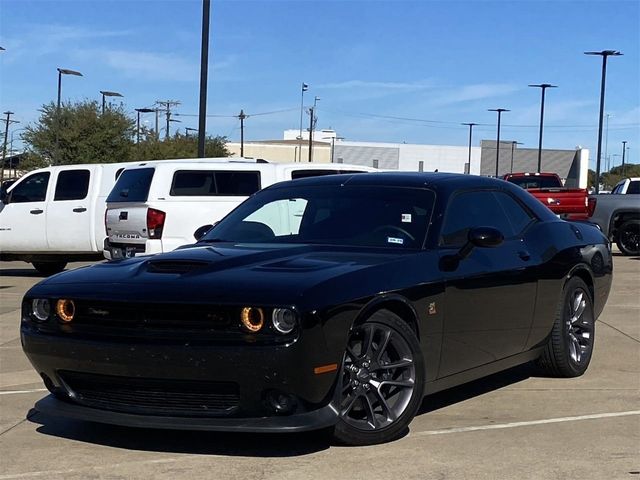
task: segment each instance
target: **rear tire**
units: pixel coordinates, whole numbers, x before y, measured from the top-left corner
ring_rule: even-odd
[[[624,255],[633,256],[640,255],[640,220],[636,219],[631,219],[622,224],[617,231],[616,236],[616,244],[620,250]]]
[[[578,277],[572,277],[565,285],[562,296],[559,302],[553,327],[547,344],[542,354],[538,360],[538,363],[549,375],[566,378],[582,376],[587,369],[592,355],[595,337],[595,316],[593,310],[593,304],[589,289],[583,280]]]
[[[35,269],[44,276],[49,276],[61,272],[66,268],[67,262],[33,262],[32,264]]]
[[[336,395],[338,399],[339,419],[334,431],[334,438],[341,443],[349,445],[369,445],[387,442],[402,437],[421,404],[423,396],[425,370],[419,342],[413,330],[398,316],[387,310],[380,310],[372,315],[365,323],[354,327],[349,336],[341,373],[338,378]]]

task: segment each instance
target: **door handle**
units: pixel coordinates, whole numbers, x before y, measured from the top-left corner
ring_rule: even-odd
[[[529,252],[523,250],[518,252],[518,255],[522,260],[527,261],[531,258],[531,254],[530,256]]]
[[[35,215],[42,214],[43,212],[43,210],[41,209],[33,209],[35,210],[31,210],[30,213]]]
[[[84,207],[73,208],[73,212],[80,213],[87,211],[88,210]]]

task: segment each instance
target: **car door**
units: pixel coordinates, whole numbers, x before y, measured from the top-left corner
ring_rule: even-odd
[[[441,257],[455,254],[466,241],[469,228],[487,226],[500,230],[505,238],[502,244],[494,248],[474,248],[468,257],[460,261],[454,270],[444,272],[445,282],[445,305],[442,354],[439,375],[443,377],[505,358],[523,351],[532,323],[537,283],[536,267],[538,262],[529,252],[521,234],[535,221],[533,214],[508,193],[495,190],[462,191],[452,197],[447,208],[439,240]]]
[[[6,253],[21,252],[41,252],[47,249],[46,226],[46,220],[47,204],[46,199],[51,173],[46,171],[44,172],[36,172],[26,176],[22,179],[10,190],[6,204],[0,213],[0,250]]]
[[[91,238],[93,230],[92,226],[91,195],[89,195],[92,181],[91,169],[83,168],[59,170],[56,178],[53,198],[49,204],[46,218],[47,240],[49,249],[53,252],[64,252],[68,251],[83,252],[92,252],[92,246]]]

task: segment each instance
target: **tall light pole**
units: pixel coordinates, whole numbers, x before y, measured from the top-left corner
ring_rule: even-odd
[[[308,161],[312,163],[313,155],[313,135],[315,127],[316,121],[315,113],[318,100],[322,100],[318,96],[314,96],[314,102],[313,107],[310,108],[310,116],[309,139],[309,144]]]
[[[607,57],[612,56],[622,56],[621,52],[613,50],[605,50],[598,52],[583,52],[587,55],[597,55],[602,56],[602,67],[601,86],[600,99],[599,122],[598,134],[597,153],[595,179],[595,194],[599,193],[600,172],[601,164],[601,153],[604,113],[605,90]]]
[[[488,109],[488,111],[492,111],[497,112],[497,129],[496,152],[496,158],[495,173],[495,177],[498,178],[499,172],[499,164],[500,142],[501,115],[504,112],[509,112],[510,110],[502,108],[496,109]]]
[[[248,117],[244,112],[242,108],[239,115],[238,116],[239,121],[240,119],[241,140],[240,145],[240,157],[244,157],[244,120]]]
[[[546,83],[540,84],[531,84],[527,86],[532,87],[541,88],[541,109],[540,114],[539,137],[538,155],[537,168],[536,172],[540,173],[541,171],[542,139],[543,137],[544,109],[545,105],[545,93],[547,88],[556,88],[558,86]]]
[[[622,160],[621,171],[623,178],[625,174],[625,157],[626,147],[627,141],[622,141],[623,148],[622,151]]]
[[[208,61],[209,39],[210,13],[210,0],[203,0],[202,28],[201,51],[200,84],[199,118],[198,135],[198,158],[205,158],[206,113],[207,86],[208,76]],[[169,122],[167,120],[167,131]]]
[[[468,152],[468,165],[469,171],[465,171],[464,173],[469,173],[470,171],[471,162],[472,142],[472,132],[473,126],[478,125],[475,123],[462,123],[462,125],[470,126],[469,127],[469,131]]]
[[[304,103],[304,92],[308,91],[309,85],[305,83],[302,83],[301,90],[301,101],[300,116],[299,137],[298,135],[299,145],[298,154],[299,156],[298,161],[301,162],[302,140],[303,139],[302,134],[303,115]]]
[[[109,91],[100,91],[100,92],[102,96],[102,107],[101,112],[104,116],[105,108],[105,97],[109,96],[110,97],[123,97],[123,95],[117,92]]]
[[[57,163],[59,152],[59,140],[60,118],[61,97],[62,77],[63,75],[84,76],[78,71],[71,70],[69,69],[57,68],[58,74],[57,102],[56,115],[56,123],[55,146],[55,154],[51,164],[55,165]]]
[[[140,117],[141,113],[151,113],[157,110],[153,109],[147,108],[136,108],[135,110],[137,113],[137,120],[136,139],[136,143],[140,143]]]

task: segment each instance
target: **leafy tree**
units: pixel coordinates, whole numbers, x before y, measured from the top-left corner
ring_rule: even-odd
[[[122,106],[113,106],[102,112],[98,102],[87,100],[75,103],[62,103],[59,114],[54,102],[43,105],[39,119],[27,127],[22,136],[28,151],[35,159],[36,163],[57,164],[110,163],[130,160],[135,121],[127,115]]]
[[[151,134],[135,146],[132,156],[132,160],[138,161],[186,158],[197,158],[197,137],[191,136],[187,136],[176,133],[173,137],[161,141],[155,139]],[[205,157],[225,157],[231,154],[226,148],[227,138],[219,136],[205,138]]]
[[[611,189],[621,180],[628,177],[640,177],[640,164],[625,164],[624,173],[623,176],[622,166],[620,165],[614,167],[608,172],[601,172],[600,182],[604,187],[606,189]],[[588,186],[591,187],[595,184],[595,171],[589,169],[588,174]]]

